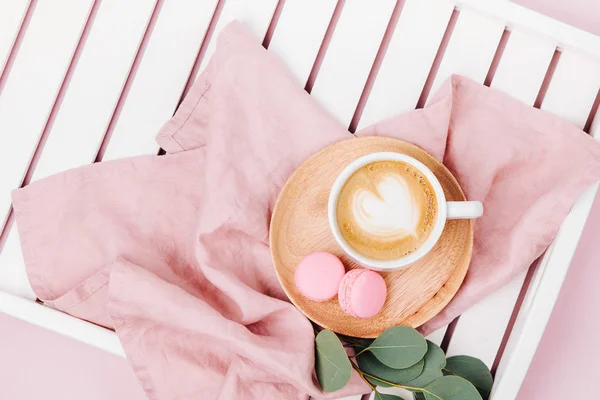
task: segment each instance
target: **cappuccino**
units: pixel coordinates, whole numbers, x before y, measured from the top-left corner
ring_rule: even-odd
[[[358,252],[371,259],[384,261],[400,259],[418,250],[427,240],[436,224],[438,209],[437,199],[433,186],[421,172],[410,164],[400,161],[375,161],[356,170],[345,183],[339,194],[336,210],[337,225],[346,243]]]

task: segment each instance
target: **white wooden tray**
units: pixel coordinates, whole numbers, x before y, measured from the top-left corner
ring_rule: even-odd
[[[215,48],[215,34],[231,19],[240,19],[285,62],[301,84],[337,118],[352,130],[426,103],[427,95],[452,73],[461,74],[505,92],[525,102],[561,116],[596,137],[600,136],[600,118],[596,118],[600,75],[600,38],[503,0],[469,1],[433,0],[107,0],[0,0],[0,161],[0,311],[123,356],[123,351],[114,333],[76,319],[37,303],[26,277],[17,234],[10,209],[10,190],[42,177],[91,162],[141,154],[157,154],[154,134],[172,114]],[[450,355],[461,353],[479,357],[497,372],[492,399],[510,400],[515,398],[538,344],[571,261],[597,190],[596,184],[581,197],[565,221],[553,244],[526,278],[525,274],[465,312],[451,327],[434,333],[430,339],[445,346]]]

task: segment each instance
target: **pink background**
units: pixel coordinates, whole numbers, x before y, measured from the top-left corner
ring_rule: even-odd
[[[554,18],[587,31],[600,35],[600,2],[597,0],[512,0],[515,2],[535,10],[546,14]]]
[[[145,397],[127,363],[124,359],[104,353],[88,346],[0,314],[0,398],[13,400],[44,399],[131,400],[141,400]],[[569,398],[589,398],[588,384],[596,379],[595,360],[600,359],[600,347],[586,341],[591,332],[596,333],[600,330],[600,291],[597,286],[600,281],[600,270],[597,266],[600,259],[600,248],[597,244],[597,239],[600,235],[600,195],[595,202],[593,211],[547,329],[519,396],[519,400],[541,399],[554,400]],[[589,0],[519,0],[517,2],[594,33],[600,34],[600,2]]]

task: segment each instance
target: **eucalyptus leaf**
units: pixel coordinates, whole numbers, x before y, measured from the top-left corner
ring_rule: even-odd
[[[419,361],[414,365],[405,369],[393,369],[380,362],[371,352],[366,352],[359,355],[357,359],[360,369],[367,374],[375,376],[383,380],[397,384],[404,384],[419,376],[423,370],[424,366],[424,360]],[[376,379],[365,377],[372,384],[384,387],[390,387],[391,385]]]
[[[372,353],[384,364],[392,368],[397,369],[407,368],[422,360],[427,350],[427,342],[419,332],[412,328],[407,326],[398,326],[389,328],[380,335],[367,349]]]
[[[448,358],[446,365],[443,370],[444,375],[453,375],[461,377],[472,383],[478,390],[484,400],[488,400],[493,384],[493,378],[487,366],[480,360],[476,358],[468,356],[454,356]]]
[[[413,392],[414,398],[414,400],[427,400],[422,392],[415,392],[414,394]]]
[[[384,394],[379,392],[377,390],[373,393],[375,393],[374,400],[404,400],[404,399],[397,395]]]
[[[457,376],[443,376],[425,387],[423,391],[426,400],[483,400],[476,388],[471,383],[464,379]]]
[[[409,386],[422,388],[428,385],[437,379],[443,376],[441,369],[446,365],[446,360],[445,355],[442,349],[434,343],[428,340],[427,341],[428,348],[424,358],[424,367],[420,375],[412,380],[405,382],[405,386]]]
[[[342,344],[337,336],[331,330],[323,330],[317,336],[315,340],[315,369],[318,380],[324,392],[333,392],[343,388],[349,382],[352,372],[352,367]]]

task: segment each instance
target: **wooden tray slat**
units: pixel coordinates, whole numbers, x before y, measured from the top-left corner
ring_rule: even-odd
[[[396,2],[395,0],[378,0],[378,6],[374,8],[371,2],[365,1],[347,1],[344,6],[311,93],[327,110],[345,126],[349,125],[358,103]]]
[[[259,41],[264,38],[270,23],[277,4],[277,0],[253,0],[251,3],[246,0],[227,0],[224,5],[215,28],[215,34],[211,38],[201,62],[198,72],[204,70],[216,48],[218,33],[230,22],[236,19],[242,23]],[[195,80],[197,76],[191,78]]]
[[[276,28],[269,46],[269,51],[275,52],[289,69],[298,79],[301,85],[305,85],[311,71],[336,6],[338,0],[286,0]]]
[[[468,354],[481,359],[491,368],[509,323],[512,313],[525,278],[527,272],[523,272],[509,283],[496,292],[483,299],[477,304],[468,309],[460,316],[447,350],[448,355],[465,354],[468,349]],[[553,43],[528,32],[524,32],[519,29],[512,31],[492,82],[491,86],[512,96],[527,102],[532,105],[537,97],[555,49]]]
[[[583,130],[591,109],[600,87],[600,60],[596,60],[587,55],[574,50],[565,49],[562,53],[551,82],[540,108],[557,115],[569,121]]]
[[[483,84],[490,67],[505,27],[502,22],[482,16],[468,9],[464,9],[460,13],[433,84],[430,93],[434,93],[444,81],[453,74],[460,74]]]
[[[0,230],[4,225],[4,218],[8,213],[10,205],[10,192],[20,186],[55,102],[91,9],[92,0],[58,0],[54,2],[39,2],[36,6],[11,70],[6,80],[6,84],[0,96],[0,137],[5,145],[0,147]],[[16,235],[6,243],[13,248],[13,253],[0,259],[0,288],[32,299],[36,298],[25,273]],[[61,21],[64,9],[69,9],[70,19]]]
[[[401,113],[413,110],[417,104],[437,52],[454,9],[454,5],[451,1],[443,0],[407,0],[404,5],[388,48],[375,80],[358,125],[359,129]]]
[[[556,48],[556,44],[548,39],[515,28],[511,33],[496,72],[490,86],[504,92],[528,104],[533,105],[536,99]]]
[[[104,0],[100,5],[66,92],[32,176],[33,181],[72,168],[93,162],[110,120],[132,63],[154,5],[154,0],[142,0],[134,2],[124,2],[120,0]],[[26,275],[16,226],[13,225],[0,256],[0,286],[11,293],[20,294],[28,293],[27,297],[34,298]]]
[[[21,182],[25,175],[29,163],[53,106],[90,11],[92,0],[58,0],[54,2],[39,2],[36,7],[0,97],[0,137],[5,145],[0,147],[0,219],[2,222],[10,206],[10,191],[20,186]],[[64,9],[69,9],[70,18],[61,22]]]
[[[155,135],[163,124],[173,115],[197,56],[199,50],[216,6],[217,0],[181,0],[179,1],[165,1],[162,6],[142,59],[119,115],[103,159],[107,160],[142,154],[157,154],[158,146],[155,141]]]
[[[13,0],[0,2],[0,76],[1,76],[9,56],[11,49],[19,31],[22,22],[28,7],[29,1],[27,0]]]

